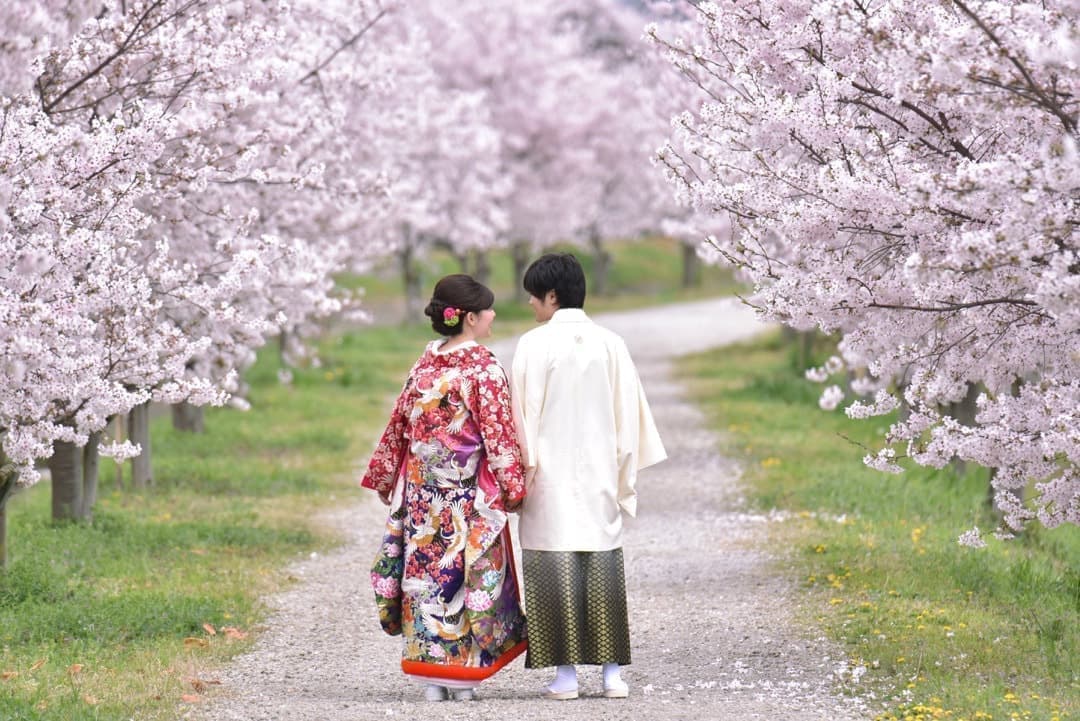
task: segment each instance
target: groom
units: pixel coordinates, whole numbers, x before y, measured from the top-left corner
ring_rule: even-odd
[[[557,666],[556,679],[541,693],[546,699],[563,700],[578,698],[577,664],[602,665],[604,697],[625,698],[629,689],[620,676],[620,666],[631,663],[622,548],[622,514],[636,515],[636,472],[667,458],[633,363],[622,338],[592,322],[583,310],[586,288],[584,271],[572,253],[543,255],[528,268],[523,280],[536,321],[544,324],[521,336],[512,364],[512,402],[526,473],[528,493],[521,510],[519,530],[522,550],[529,645],[526,668]]]

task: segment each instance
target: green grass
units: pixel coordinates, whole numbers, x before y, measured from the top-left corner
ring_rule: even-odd
[[[354,482],[357,465],[384,424],[389,397],[431,332],[417,328],[374,328],[323,343],[320,367],[296,370],[291,386],[278,384],[276,356],[266,352],[248,375],[252,410],[210,409],[204,435],[176,433],[166,417],[157,418],[152,427],[155,486],[142,494],[118,489],[111,461],[103,462],[102,493],[92,525],[51,523],[47,482],[20,494],[9,503],[10,567],[0,575],[0,719],[82,719],[175,718],[177,704],[213,681],[213,669],[247,646],[264,613],[258,597],[289,582],[281,568],[300,555],[336,542],[310,522],[314,511],[336,499],[361,496]]]
[[[825,413],[815,404],[820,387],[803,380],[792,362],[793,352],[776,336],[747,345],[686,359],[682,369],[731,452],[745,460],[747,489],[756,507],[791,510],[795,519],[775,526],[775,543],[791,551],[809,602],[804,605],[807,623],[824,629],[847,650],[849,669],[867,669],[854,690],[870,686],[888,705],[880,719],[1061,719],[1080,715],[1080,530],[1072,526],[1051,531],[1035,528],[1009,543],[991,539],[986,550],[959,547],[955,538],[976,523],[985,530],[996,525],[986,504],[987,473],[913,468],[896,477],[862,467],[863,447],[876,447],[889,418],[853,422],[839,412]]]
[[[429,326],[371,326],[326,338],[318,347],[319,364],[293,370],[291,385],[279,384],[277,355],[268,348],[246,375],[252,410],[209,409],[204,434],[174,432],[167,417],[158,416],[151,426],[155,486],[140,493],[120,487],[112,461],[102,461],[101,490],[92,525],[51,523],[47,482],[16,495],[8,504],[9,567],[0,573],[0,719],[35,721],[173,719],[184,701],[213,685],[216,670],[251,643],[266,613],[258,599],[291,583],[284,569],[290,561],[338,542],[311,521],[320,506],[362,497],[354,482],[360,465],[386,421],[390,401],[425,342],[432,337]],[[725,271],[706,271],[715,284],[691,291],[680,290],[678,249],[671,241],[614,244],[613,297],[588,300],[593,312],[733,289]],[[528,307],[500,300],[494,341],[534,325]],[[376,305],[393,302],[399,291],[396,276],[378,273],[348,280],[366,287],[368,300]],[[508,255],[493,253],[494,286],[507,300],[513,295]],[[426,282],[458,269],[449,255],[435,253],[425,271]]]
[[[702,266],[699,285],[688,288],[681,287],[682,264],[680,242],[669,238],[650,237],[638,240],[611,241],[605,247],[612,257],[607,294],[589,293],[585,307],[592,313],[638,307],[644,304],[666,303],[731,294],[744,290],[727,268]],[[514,277],[511,256],[507,251],[493,251],[488,255],[491,271],[489,284],[496,296],[495,308],[502,322],[531,321],[531,312],[525,303],[514,299],[518,283]],[[364,287],[364,301],[380,315],[382,310],[400,303],[403,291],[399,267],[394,259],[388,259],[366,274],[343,279],[343,285]],[[444,250],[432,249],[425,254],[421,270],[421,287],[426,294],[440,277],[452,273],[462,272],[457,260]],[[580,260],[592,285],[594,259],[587,250],[568,245],[559,245],[550,250],[572,252]]]

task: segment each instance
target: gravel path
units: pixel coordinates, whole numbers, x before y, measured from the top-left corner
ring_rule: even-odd
[[[331,554],[308,559],[289,569],[300,581],[292,588],[267,600],[273,612],[253,651],[238,658],[219,677],[223,684],[209,702],[188,708],[184,717],[193,721],[361,721],[369,719],[636,719],[710,719],[790,721],[868,719],[874,715],[860,699],[837,695],[833,671],[843,659],[842,651],[792,625],[792,606],[800,601],[794,583],[762,548],[768,518],[740,511],[737,464],[717,453],[717,439],[672,377],[670,361],[680,355],[733,342],[762,330],[750,311],[734,300],[714,300],[595,317],[626,339],[637,364],[670,459],[641,473],[639,516],[627,525],[625,554],[634,663],[623,672],[632,689],[629,700],[602,699],[598,669],[585,667],[578,675],[584,697],[570,702],[541,701],[536,692],[550,680],[550,672],[525,670],[522,658],[482,685],[475,702],[424,703],[418,686],[399,674],[401,640],[380,633],[368,581],[369,566],[382,531],[384,508],[372,495],[329,513],[321,520],[340,531],[346,542]],[[491,346],[509,367],[514,341]]]

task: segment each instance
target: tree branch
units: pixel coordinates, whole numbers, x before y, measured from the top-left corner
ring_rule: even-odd
[[[1077,119],[1067,114],[1059,103],[1047,96],[1045,89],[1036,82],[1029,71],[1024,65],[1005,45],[1002,41],[963,0],[952,0],[955,5],[997,46],[1022,77],[1031,93],[1039,100],[1039,104],[1060,120],[1067,130],[1073,134],[1077,133]]]
[[[300,79],[299,83],[303,83],[315,76],[323,69],[327,66],[342,52],[349,47],[354,44],[369,30],[387,13],[387,9],[383,8],[363,27],[332,53],[327,59],[320,63],[313,69]]]
[[[923,306],[900,304],[890,304],[873,302],[868,304],[868,307],[876,308],[906,310],[925,312],[953,312],[964,309],[994,305],[1019,305],[1037,307],[1038,303],[1030,300],[1007,298],[998,298],[964,303],[951,303],[945,302],[940,306]]]
[[[48,114],[52,113],[58,104],[77,89],[90,80],[101,73],[106,67],[126,52],[134,40],[137,33],[154,11],[164,4],[164,0],[156,0],[146,8],[117,49],[84,75],[66,88],[55,98],[51,102],[45,103],[44,92],[44,87],[39,83],[39,91],[43,104],[43,110]],[[170,17],[175,17],[184,11],[180,9]],[[160,23],[150,30],[160,27]]]

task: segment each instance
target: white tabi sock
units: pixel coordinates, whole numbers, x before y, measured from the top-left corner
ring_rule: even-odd
[[[578,686],[576,667],[572,665],[561,665],[557,667],[556,679],[548,686],[550,691],[559,693],[576,690]]]
[[[610,688],[618,686],[622,683],[619,664],[615,663],[606,663],[602,665],[603,680],[604,688]]]
[[[628,685],[621,679],[620,670],[620,666],[616,663],[605,663],[603,666],[603,673],[604,697],[621,699],[628,697],[629,693]]]

